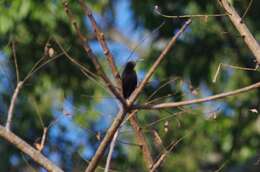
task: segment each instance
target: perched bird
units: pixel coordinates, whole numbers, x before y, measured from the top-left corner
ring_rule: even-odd
[[[135,65],[135,62],[131,61],[128,61],[122,73],[121,79],[122,77],[122,83],[123,95],[125,99],[127,99],[135,89],[137,85],[137,77],[136,73],[134,69]]]

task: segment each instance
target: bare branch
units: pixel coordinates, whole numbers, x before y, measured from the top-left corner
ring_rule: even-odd
[[[15,41],[13,39],[11,44],[12,46],[12,50],[13,56],[15,67],[16,75],[17,83],[17,85],[20,80],[19,70],[17,60],[16,49],[15,45]]]
[[[109,172],[109,168],[112,157],[112,154],[115,146],[116,140],[118,136],[118,132],[117,130],[114,136],[110,145],[110,147],[107,159],[105,168],[104,172]]]
[[[18,94],[19,94],[19,92],[22,88],[25,82],[36,72],[44,66],[50,62],[61,56],[63,54],[59,54],[54,57],[44,62],[43,61],[45,56],[44,56],[38,60],[32,68],[31,70],[26,76],[23,80],[18,82],[15,89],[13,94],[11,100],[8,111],[7,119],[6,124],[5,126],[7,130],[10,130],[13,114],[14,109]],[[41,63],[42,62],[44,63]]]
[[[228,16],[233,24],[240,34],[240,35],[244,40],[247,45],[255,57],[258,64],[260,64],[260,47],[258,43],[249,30],[243,20],[238,14],[234,8],[228,1],[229,0],[218,0],[224,9],[229,15]]]
[[[99,62],[97,57],[93,52],[90,46],[89,45],[87,38],[82,34],[77,23],[76,22],[69,8],[68,7],[68,2],[64,0],[63,3],[65,11],[71,23],[74,27],[77,33],[77,35],[79,39],[84,50],[94,65],[98,74],[104,81],[104,82],[106,85],[115,96],[121,102],[123,106],[127,106],[126,105],[125,99],[122,96],[120,92],[118,92],[117,88],[114,86],[103,70],[101,65]]]
[[[0,126],[0,137],[1,137],[9,142],[19,149],[27,155],[29,156],[36,162],[46,169],[51,172],[63,172],[63,170],[61,169],[52,162],[38,151],[31,146],[12,132],[8,130],[1,125]]]
[[[13,113],[15,105],[17,98],[18,95],[20,90],[22,87],[24,82],[20,81],[19,81],[12,96],[10,104],[8,111],[8,114],[6,124],[5,126],[7,130],[10,130],[10,128],[12,120]]]
[[[132,94],[130,98],[129,99],[129,104],[131,105],[137,98],[142,91],[145,86],[148,82],[157,68],[164,58],[166,54],[170,51],[171,48],[176,42],[179,37],[186,29],[190,24],[191,23],[191,19],[190,19],[185,22],[185,23],[181,28],[173,37],[167,45],[160,55],[154,63],[146,75],[144,79]]]
[[[221,62],[218,66],[217,70],[212,81],[214,84],[216,81],[220,71],[222,68],[222,66],[225,67],[231,68],[239,70],[252,71],[258,72],[257,69],[257,65],[256,68],[249,68],[236,66],[222,63]]]
[[[116,80],[117,84],[117,87],[120,88],[121,86],[121,80],[120,75],[114,61],[114,59],[107,45],[104,34],[100,29],[97,24],[92,14],[91,10],[83,0],[79,0],[80,4],[81,4],[81,8],[85,11],[85,14],[89,19],[95,32],[97,38],[100,44],[109,63],[113,75]]]
[[[212,17],[220,17],[227,16],[227,14],[199,14],[183,15],[166,15],[161,13],[159,9],[159,7],[157,4],[154,9],[155,12],[159,15],[165,18],[178,19],[196,18]]]
[[[155,105],[142,105],[138,106],[138,105],[132,108],[141,109],[161,109],[170,108],[174,108],[182,106],[189,105],[193,104],[206,102],[219,99],[225,98],[231,96],[232,96],[246,92],[256,89],[260,87],[260,82],[258,82],[256,83],[251,85],[243,88],[232,91],[227,92],[218,94],[211,96],[203,98],[188,100],[184,101],[176,102],[163,103]]]
[[[139,126],[138,121],[136,115],[136,111],[134,111],[128,116],[131,116],[129,120],[131,125],[134,130],[134,131],[136,138],[138,144],[141,145],[142,155],[143,153],[143,159],[147,169],[151,169],[150,168],[153,164],[153,159],[147,142],[145,138],[145,136],[142,131],[142,128]]]
[[[113,122],[110,127],[107,131],[107,132],[94,155],[89,163],[88,167],[86,168],[85,172],[92,172],[96,169],[99,162],[102,157],[107,146],[113,138],[114,135],[116,131],[117,131],[121,124],[126,114],[125,110],[123,109],[121,109],[116,116]]]

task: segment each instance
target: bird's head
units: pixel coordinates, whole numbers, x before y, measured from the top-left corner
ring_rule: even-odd
[[[127,63],[125,69],[129,70],[133,70],[136,64],[134,61],[130,61],[128,62]]]

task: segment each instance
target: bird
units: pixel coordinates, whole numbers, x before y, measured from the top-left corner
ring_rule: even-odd
[[[131,61],[127,62],[121,76],[122,80],[122,87],[123,95],[125,99],[129,98],[132,93],[135,89],[137,85],[137,75],[135,69],[134,70],[136,63],[134,61]]]

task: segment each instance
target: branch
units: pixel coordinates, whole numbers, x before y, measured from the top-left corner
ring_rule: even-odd
[[[8,110],[7,121],[5,126],[7,130],[10,130],[13,114],[14,109],[18,94],[19,94],[19,92],[22,88],[25,82],[36,72],[44,66],[46,65],[50,62],[56,59],[62,55],[63,54],[58,54],[54,57],[53,57],[45,62],[43,62],[44,58],[46,56],[44,56],[38,60],[32,68],[30,72],[27,74],[23,80],[18,82],[16,86],[15,90],[12,96],[9,108]],[[43,63],[41,64],[42,61]]]
[[[185,23],[181,28],[174,36],[167,45],[160,55],[154,63],[146,75],[144,79],[136,89],[133,93],[129,99],[129,105],[132,105],[133,103],[137,98],[142,91],[143,89],[150,79],[155,71],[158,67],[164,58],[166,54],[170,51],[171,48],[176,42],[179,37],[186,29],[190,24],[191,23],[191,19],[190,19],[185,22]]]
[[[96,70],[98,74],[103,80],[108,88],[122,104],[124,106],[126,106],[126,104],[125,100],[112,83],[103,70],[101,65],[99,62],[97,57],[93,52],[90,46],[89,45],[87,38],[82,34],[77,23],[76,22],[71,12],[68,7],[68,3],[67,1],[63,1],[64,8],[66,13],[69,18],[71,24],[73,25],[79,39],[84,50],[94,65]]]
[[[156,13],[160,16],[165,17],[163,18],[179,19],[195,18],[213,17],[220,17],[227,16],[227,14],[199,14],[183,15],[166,15],[161,13],[159,9],[159,7],[157,4],[154,9],[155,13]]]
[[[51,172],[63,172],[63,170],[61,169],[52,162],[38,151],[31,146],[22,139],[16,135],[12,132],[8,130],[1,125],[0,126],[0,136],[12,144],[17,148],[19,149],[27,155],[29,156],[36,162],[46,169]]]
[[[249,30],[245,24],[243,20],[238,14],[232,5],[226,0],[218,0],[224,9],[229,15],[228,16],[233,24],[240,34],[251,51],[255,57],[258,64],[260,64],[260,47],[258,43]]]
[[[218,94],[211,96],[203,98],[196,99],[183,101],[178,102],[160,103],[162,104],[152,105],[142,105],[138,106],[138,105],[132,108],[139,109],[160,109],[173,108],[188,105],[199,103],[201,103],[223,98],[235,95],[250,91],[260,87],[260,82],[258,82],[256,83],[251,85],[243,88],[232,91],[227,92]]]
[[[114,59],[107,45],[104,34],[97,25],[97,24],[92,14],[91,10],[83,0],[79,0],[80,4],[81,4],[81,8],[85,11],[85,14],[89,19],[95,32],[97,38],[100,44],[109,63],[113,75],[116,80],[117,84],[117,87],[120,88],[121,86],[121,80],[120,75],[115,64]]]
[[[114,135],[120,126],[126,114],[126,112],[125,111],[121,109],[116,116],[114,120],[103,139],[95,153],[95,155],[94,155],[89,163],[88,167],[86,168],[85,172],[91,172],[95,171],[96,168],[102,157],[107,146],[113,138]]]
[[[153,164],[153,160],[148,144],[142,131],[142,128],[139,126],[136,115],[136,111],[134,111],[128,116],[131,116],[129,120],[131,125],[134,130],[138,145],[142,146],[141,147],[142,153],[144,158],[143,158],[147,169],[149,170]]]
[[[115,135],[113,137],[112,142],[111,142],[109,151],[107,159],[105,168],[104,172],[109,172],[109,168],[112,157],[112,154],[115,146],[116,140],[118,136],[118,131],[116,131]]]
[[[18,82],[12,97],[11,100],[10,105],[8,111],[7,121],[5,126],[7,130],[10,130],[10,128],[12,120],[13,113],[15,105],[17,98],[18,95],[20,90],[22,87],[24,82],[20,81]]]
[[[104,138],[98,148],[95,154],[91,160],[85,172],[91,172],[95,170],[108,144],[109,144],[113,137],[116,131],[117,131],[121,124],[127,112],[125,106],[124,109],[118,113],[112,124],[108,130]],[[169,53],[169,51],[174,43],[175,43],[177,39],[184,31],[191,22],[191,20],[188,20],[183,26],[172,39],[168,44],[164,50],[155,62],[148,73],[145,78],[141,83],[134,93],[133,92],[134,95],[130,97],[129,103],[127,104],[131,105],[133,105],[132,104],[141,92],[144,87],[151,77],[155,70],[159,65],[162,60],[165,56],[168,51]]]

